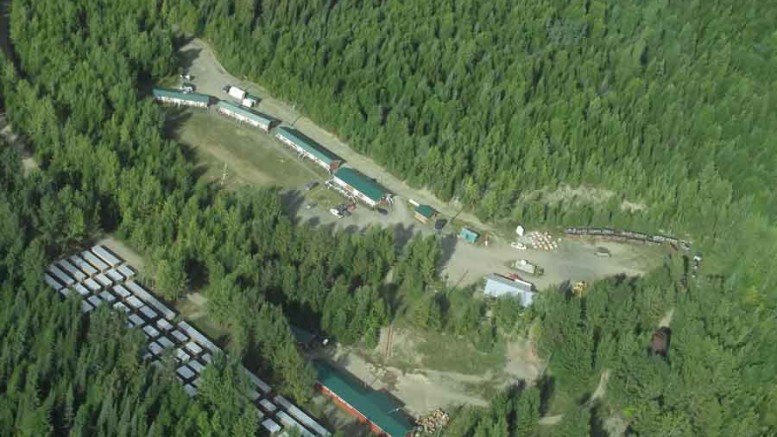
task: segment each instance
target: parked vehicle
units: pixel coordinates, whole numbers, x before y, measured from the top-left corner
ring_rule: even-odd
[[[225,93],[229,93],[229,91],[231,87],[230,85],[227,85],[223,87],[222,90]]]
[[[193,80],[193,76],[187,72],[188,73],[183,73],[179,75],[180,79],[184,80],[189,81]]]
[[[522,243],[515,241],[517,242],[511,242],[510,245],[513,248],[520,250],[526,250],[527,248],[527,246]]]
[[[540,276],[544,273],[544,269],[524,259],[519,259],[514,263],[513,268],[530,274],[534,276]]]
[[[316,181],[311,181],[305,185],[305,191],[309,191],[318,186],[319,183]]]
[[[444,228],[447,223],[447,220],[445,219],[437,219],[434,225],[435,230],[440,231]]]
[[[331,214],[339,218],[343,218],[344,216],[344,214],[339,210],[335,208],[332,208],[329,210]]]
[[[195,91],[195,87],[193,84],[189,83],[182,83],[179,89],[185,93],[190,93]]]

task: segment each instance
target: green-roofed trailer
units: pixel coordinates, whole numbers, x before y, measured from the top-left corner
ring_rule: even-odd
[[[335,171],[342,164],[342,160],[338,157],[316,142],[295,129],[286,127],[281,127],[276,130],[275,137],[280,141],[293,149],[301,156],[311,160],[331,173]]]
[[[331,398],[342,408],[361,421],[369,425],[374,433],[391,437],[405,437],[411,435],[413,426],[407,415],[402,409],[402,405],[395,401],[385,392],[372,390],[362,382],[350,375],[336,369],[327,363],[317,360],[313,364],[317,372],[317,385],[322,392]]]
[[[266,115],[227,101],[219,101],[216,105],[217,111],[222,114],[238,120],[239,122],[246,123],[252,126],[257,127],[266,132],[268,132],[278,121]]]
[[[335,173],[330,185],[345,195],[360,200],[372,208],[390,199],[390,193],[373,180],[351,168],[343,167],[338,170]]]
[[[414,218],[420,222],[426,224],[431,220],[437,215],[437,211],[429,205],[419,204],[414,211]]]
[[[211,101],[211,96],[190,92],[186,93],[178,90],[163,88],[154,88],[152,92],[155,100],[164,103],[173,104],[179,106],[186,106],[206,108],[208,107]]]

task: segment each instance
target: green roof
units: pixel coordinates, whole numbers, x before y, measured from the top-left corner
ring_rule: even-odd
[[[203,103],[210,103],[210,96],[202,94],[196,93],[184,93],[180,91],[172,89],[162,88],[153,88],[153,94],[155,98],[162,98],[162,97],[178,99],[188,101]]]
[[[430,206],[421,204],[422,205],[419,205],[415,208],[415,212],[427,218],[432,218],[437,212],[436,210],[431,207]]]
[[[222,101],[218,102],[216,106],[247,118],[269,126],[276,120],[266,115],[249,109],[227,101]]]
[[[378,203],[387,193],[382,187],[372,180],[350,168],[345,167],[339,169],[334,176],[362,193],[369,198]]]
[[[279,127],[276,134],[284,137],[315,157],[328,165],[340,159],[322,146],[300,132],[294,129],[285,127]]]
[[[371,390],[355,378],[337,370],[330,365],[322,361],[312,361],[316,369],[319,383],[358,411],[371,422],[378,426],[387,434],[392,437],[403,437],[412,430],[413,426],[405,413],[401,409],[401,405],[394,401],[385,393],[379,391]]]

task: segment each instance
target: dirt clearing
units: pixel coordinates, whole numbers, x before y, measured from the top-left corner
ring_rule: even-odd
[[[524,279],[533,283],[540,289],[568,281],[589,281],[619,274],[634,275],[641,275],[660,264],[660,255],[665,249],[655,246],[641,246],[631,244],[560,238],[557,250],[547,251],[534,249],[518,250],[512,247],[506,242],[491,242],[488,247],[480,245],[472,245],[456,239],[453,249],[453,255],[443,271],[449,278],[449,282],[467,285],[480,281],[487,273],[517,273]],[[545,269],[544,275],[537,277],[510,269],[508,265],[519,259],[525,259]],[[595,255],[595,249],[600,246],[606,247],[611,251],[612,257],[600,257]]]
[[[195,38],[179,49],[179,54],[193,79],[198,91],[221,98],[225,98],[222,88],[228,84],[242,87],[261,99],[256,109],[283,120],[286,124],[290,124],[343,158],[348,164],[375,179],[381,184],[398,196],[429,204],[445,214],[453,217],[461,208],[460,204],[443,202],[426,190],[412,188],[369,158],[354,151],[346,144],[331,133],[323,129],[296,110],[296,105],[287,103],[272,97],[268,91],[259,85],[232,76],[222,67],[209,45],[200,39]],[[484,230],[492,230],[491,226],[483,223],[472,214],[462,212],[460,218]]]

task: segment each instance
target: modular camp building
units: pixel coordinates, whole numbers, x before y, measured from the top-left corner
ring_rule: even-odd
[[[339,169],[334,175],[334,178],[330,181],[329,186],[333,187],[349,198],[354,198],[359,200],[371,207],[374,207],[381,203],[390,199],[390,193],[374,181],[353,169],[344,167]]]
[[[484,294],[494,297],[509,296],[518,297],[522,306],[527,307],[532,304],[536,293],[533,289],[533,285],[529,282],[518,279],[510,279],[494,274],[490,274],[485,277],[485,283]]]
[[[422,204],[415,207],[414,214],[414,218],[423,224],[427,224],[431,220],[432,220],[437,216],[437,211],[430,206]]]
[[[314,361],[313,364],[317,372],[317,387],[326,395],[333,399],[339,406],[362,422],[367,424],[375,434],[380,436],[397,437],[405,437],[411,434],[413,427],[408,417],[402,410],[400,405],[384,392],[372,390],[363,383],[352,376],[338,370],[323,361]]]
[[[242,122],[261,129],[267,133],[278,121],[266,115],[227,101],[219,101],[216,106],[218,112]]]
[[[459,238],[461,238],[470,243],[476,243],[480,236],[479,233],[476,232],[466,227],[463,227],[460,232],[459,234]]]
[[[276,138],[293,149],[302,157],[310,159],[331,173],[335,171],[342,163],[341,159],[313,140],[296,130],[288,127],[280,127],[275,134]]]
[[[177,90],[162,88],[154,88],[153,93],[154,99],[163,103],[173,104],[177,106],[187,106],[207,108],[211,102],[211,97],[207,95],[195,93],[187,93]]]

